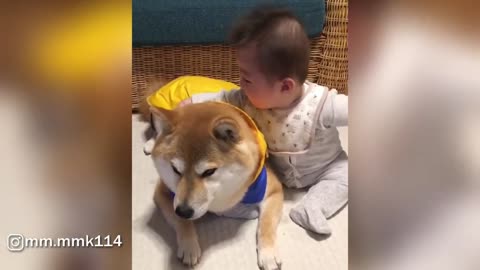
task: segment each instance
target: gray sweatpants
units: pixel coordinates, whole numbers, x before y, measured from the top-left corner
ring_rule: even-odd
[[[321,234],[330,234],[331,230],[327,223],[327,219],[331,217],[337,212],[345,206],[348,200],[348,158],[345,152],[342,151],[332,162],[325,166],[323,170],[304,175],[292,184],[292,180],[287,184],[293,185],[298,188],[307,187],[309,188],[307,193],[295,207],[290,211],[290,216],[293,221],[305,229]]]

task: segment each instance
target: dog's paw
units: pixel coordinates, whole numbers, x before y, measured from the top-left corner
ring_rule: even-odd
[[[184,264],[192,267],[199,263],[201,255],[201,249],[197,239],[195,238],[189,237],[191,238],[186,238],[178,239],[178,245],[177,256]]]
[[[258,250],[258,265],[260,269],[265,270],[280,270],[281,268],[282,263],[278,254],[277,250],[273,248],[263,248]]]

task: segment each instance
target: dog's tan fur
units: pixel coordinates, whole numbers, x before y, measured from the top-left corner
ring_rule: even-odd
[[[169,111],[152,107],[152,113],[162,127],[156,141],[152,154],[152,159],[160,158],[170,160],[181,157],[185,165],[177,183],[175,187],[175,199],[170,195],[168,186],[161,180],[155,191],[154,200],[171,226],[175,229],[177,236],[178,250],[177,255],[184,263],[192,266],[198,263],[201,252],[196,231],[192,220],[183,219],[176,215],[174,209],[178,204],[203,205],[209,195],[208,190],[209,181],[214,181],[200,177],[195,169],[199,161],[205,161],[206,167],[219,169],[236,163],[244,171],[247,179],[228,184],[228,188],[233,189],[229,192],[224,189],[216,190],[214,197],[209,200],[208,211],[221,212],[229,209],[240,202],[248,188],[255,180],[255,176],[262,157],[259,148],[256,137],[241,114],[229,105],[209,102],[201,104],[195,104]],[[276,230],[281,216],[283,203],[283,192],[281,184],[273,172],[267,167],[267,188],[265,196],[259,207],[259,219],[257,233],[258,264],[261,269],[279,269],[281,264],[276,248]],[[227,179],[234,182],[238,179]]]

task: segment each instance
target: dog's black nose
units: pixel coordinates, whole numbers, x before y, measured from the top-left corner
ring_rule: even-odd
[[[192,217],[194,213],[194,210],[190,207],[184,204],[177,206],[175,210],[175,213],[180,217],[187,219]]]

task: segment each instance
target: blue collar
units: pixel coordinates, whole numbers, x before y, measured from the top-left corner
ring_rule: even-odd
[[[248,204],[255,204],[261,202],[265,196],[267,183],[267,175],[266,166],[264,166],[259,175],[255,181],[252,185],[250,185],[241,202],[241,203]],[[176,195],[174,193],[170,191],[172,198]]]
[[[248,204],[253,204],[261,202],[265,196],[267,183],[267,175],[266,166],[263,166],[263,168],[255,181],[252,185],[250,185],[241,202],[241,203]]]

